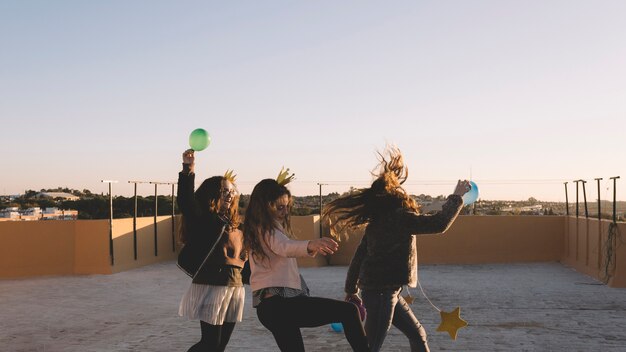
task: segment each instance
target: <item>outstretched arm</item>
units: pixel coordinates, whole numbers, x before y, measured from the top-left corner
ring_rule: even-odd
[[[287,257],[299,257],[314,256],[319,253],[325,255],[334,253],[338,249],[338,244],[332,239],[325,237],[312,240],[294,240],[287,237],[283,232],[277,230],[271,235],[266,235],[268,239],[267,243],[271,251],[280,256]]]
[[[433,215],[423,215],[412,212],[404,211],[405,224],[412,234],[435,234],[445,232],[452,224],[462,209],[463,203],[462,196],[470,190],[471,188],[469,181],[465,180],[463,181],[459,180],[454,191],[443,206],[442,210]]]

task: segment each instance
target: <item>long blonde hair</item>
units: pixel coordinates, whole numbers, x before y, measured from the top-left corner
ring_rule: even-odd
[[[365,225],[390,212],[402,207],[419,213],[419,205],[406,192],[402,187],[408,176],[408,169],[404,163],[402,154],[397,147],[389,147],[385,150],[389,158],[385,158],[384,154],[379,152],[379,159],[378,172],[373,174],[376,178],[369,188],[358,189],[331,202],[325,207],[322,219],[331,224],[331,233],[335,235],[347,228],[353,228]]]

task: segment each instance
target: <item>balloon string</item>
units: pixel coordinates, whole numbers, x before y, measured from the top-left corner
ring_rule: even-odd
[[[430,304],[430,305],[438,311],[440,312],[442,310],[440,309],[432,303],[432,301],[428,298],[423,289],[420,282],[419,283],[419,278],[417,281],[419,289],[421,290],[422,294]],[[407,289],[408,291],[408,286]]]
[[[419,259],[417,247],[416,245],[416,280],[422,294],[433,308],[434,308],[439,312],[441,312],[441,309],[440,309],[432,303],[432,302],[427,296],[424,290],[423,289],[419,279],[419,272],[418,257]],[[408,284],[407,286],[407,292],[408,290]],[[410,296],[410,292],[409,290],[409,294]]]

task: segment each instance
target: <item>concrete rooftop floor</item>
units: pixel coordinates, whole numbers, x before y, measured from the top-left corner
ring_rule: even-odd
[[[420,267],[420,280],[425,291],[434,304],[446,311],[461,306],[461,315],[470,325],[459,330],[457,340],[452,340],[447,333],[435,331],[440,321],[438,312],[422,297],[418,289],[411,289],[416,298],[412,307],[428,332],[431,351],[626,351],[626,289],[611,288],[558,263],[535,263],[530,264],[457,265],[424,265]],[[168,351],[184,351],[199,339],[199,322],[185,320],[177,316],[178,302],[190,281],[171,261],[112,275],[31,278],[15,280],[0,280],[0,351]],[[248,286],[244,321],[236,327],[227,351],[278,351],[273,337],[259,322],[251,305],[251,295]],[[347,266],[300,269],[314,295],[342,299],[342,288]],[[328,325],[323,327],[302,329],[307,351],[350,351],[349,347],[342,333],[333,332]],[[408,340],[393,326],[383,346],[383,351],[408,351]]]

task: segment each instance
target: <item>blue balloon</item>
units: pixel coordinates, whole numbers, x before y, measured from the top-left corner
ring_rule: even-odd
[[[479,195],[479,191],[477,186],[475,182],[471,181],[470,180],[471,190],[466,193],[462,196],[464,206],[465,205],[470,205],[475,202],[478,199]]]
[[[342,323],[330,323],[331,327],[334,332],[343,332],[343,328]]]

